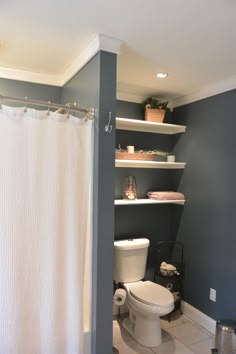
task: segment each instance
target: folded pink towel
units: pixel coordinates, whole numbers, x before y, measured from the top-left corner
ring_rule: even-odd
[[[147,193],[148,198],[152,199],[161,200],[184,200],[185,198],[184,194],[180,193],[181,192],[167,191],[152,191]]]

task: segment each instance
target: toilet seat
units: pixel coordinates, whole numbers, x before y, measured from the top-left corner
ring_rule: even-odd
[[[162,286],[158,284],[154,283],[150,281],[140,281],[142,282],[137,282],[132,284],[129,288],[130,295],[140,302],[145,304],[154,306],[163,307],[171,306],[173,303],[173,296],[171,292],[169,290]]]
[[[122,324],[131,336],[139,343],[147,347],[156,347],[161,344],[162,340],[160,321],[160,317],[169,314],[174,308],[174,298],[171,292],[164,287],[150,281],[136,281],[138,282],[124,283],[123,284],[127,292],[127,304],[129,312],[129,317],[125,318]]]

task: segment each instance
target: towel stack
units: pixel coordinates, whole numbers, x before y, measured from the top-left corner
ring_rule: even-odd
[[[147,195],[149,199],[162,200],[184,200],[185,198],[184,194],[179,192],[169,191],[151,191],[147,193]]]

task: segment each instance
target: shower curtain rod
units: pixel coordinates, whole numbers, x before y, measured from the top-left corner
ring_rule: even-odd
[[[0,100],[5,100],[14,102],[23,103],[24,103],[26,108],[28,104],[39,106],[47,107],[48,109],[53,108],[57,108],[59,112],[61,110],[65,110],[69,112],[75,112],[86,113],[86,118],[93,120],[94,118],[94,108],[82,109],[84,108],[76,108],[76,102],[74,103],[68,103],[65,105],[54,103],[44,101],[34,100],[28,99],[27,97],[23,98],[16,97],[12,96],[8,96],[1,94],[0,95]],[[77,118],[81,118],[83,117],[79,117]]]

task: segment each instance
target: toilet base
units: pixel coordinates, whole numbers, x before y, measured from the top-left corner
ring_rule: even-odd
[[[143,317],[142,315],[135,313],[131,310],[129,313],[129,318],[124,319],[122,323],[123,326],[132,337],[140,344],[147,347],[155,347],[159,346],[162,342],[161,330],[160,323],[160,319],[158,315],[150,317],[151,318]]]

